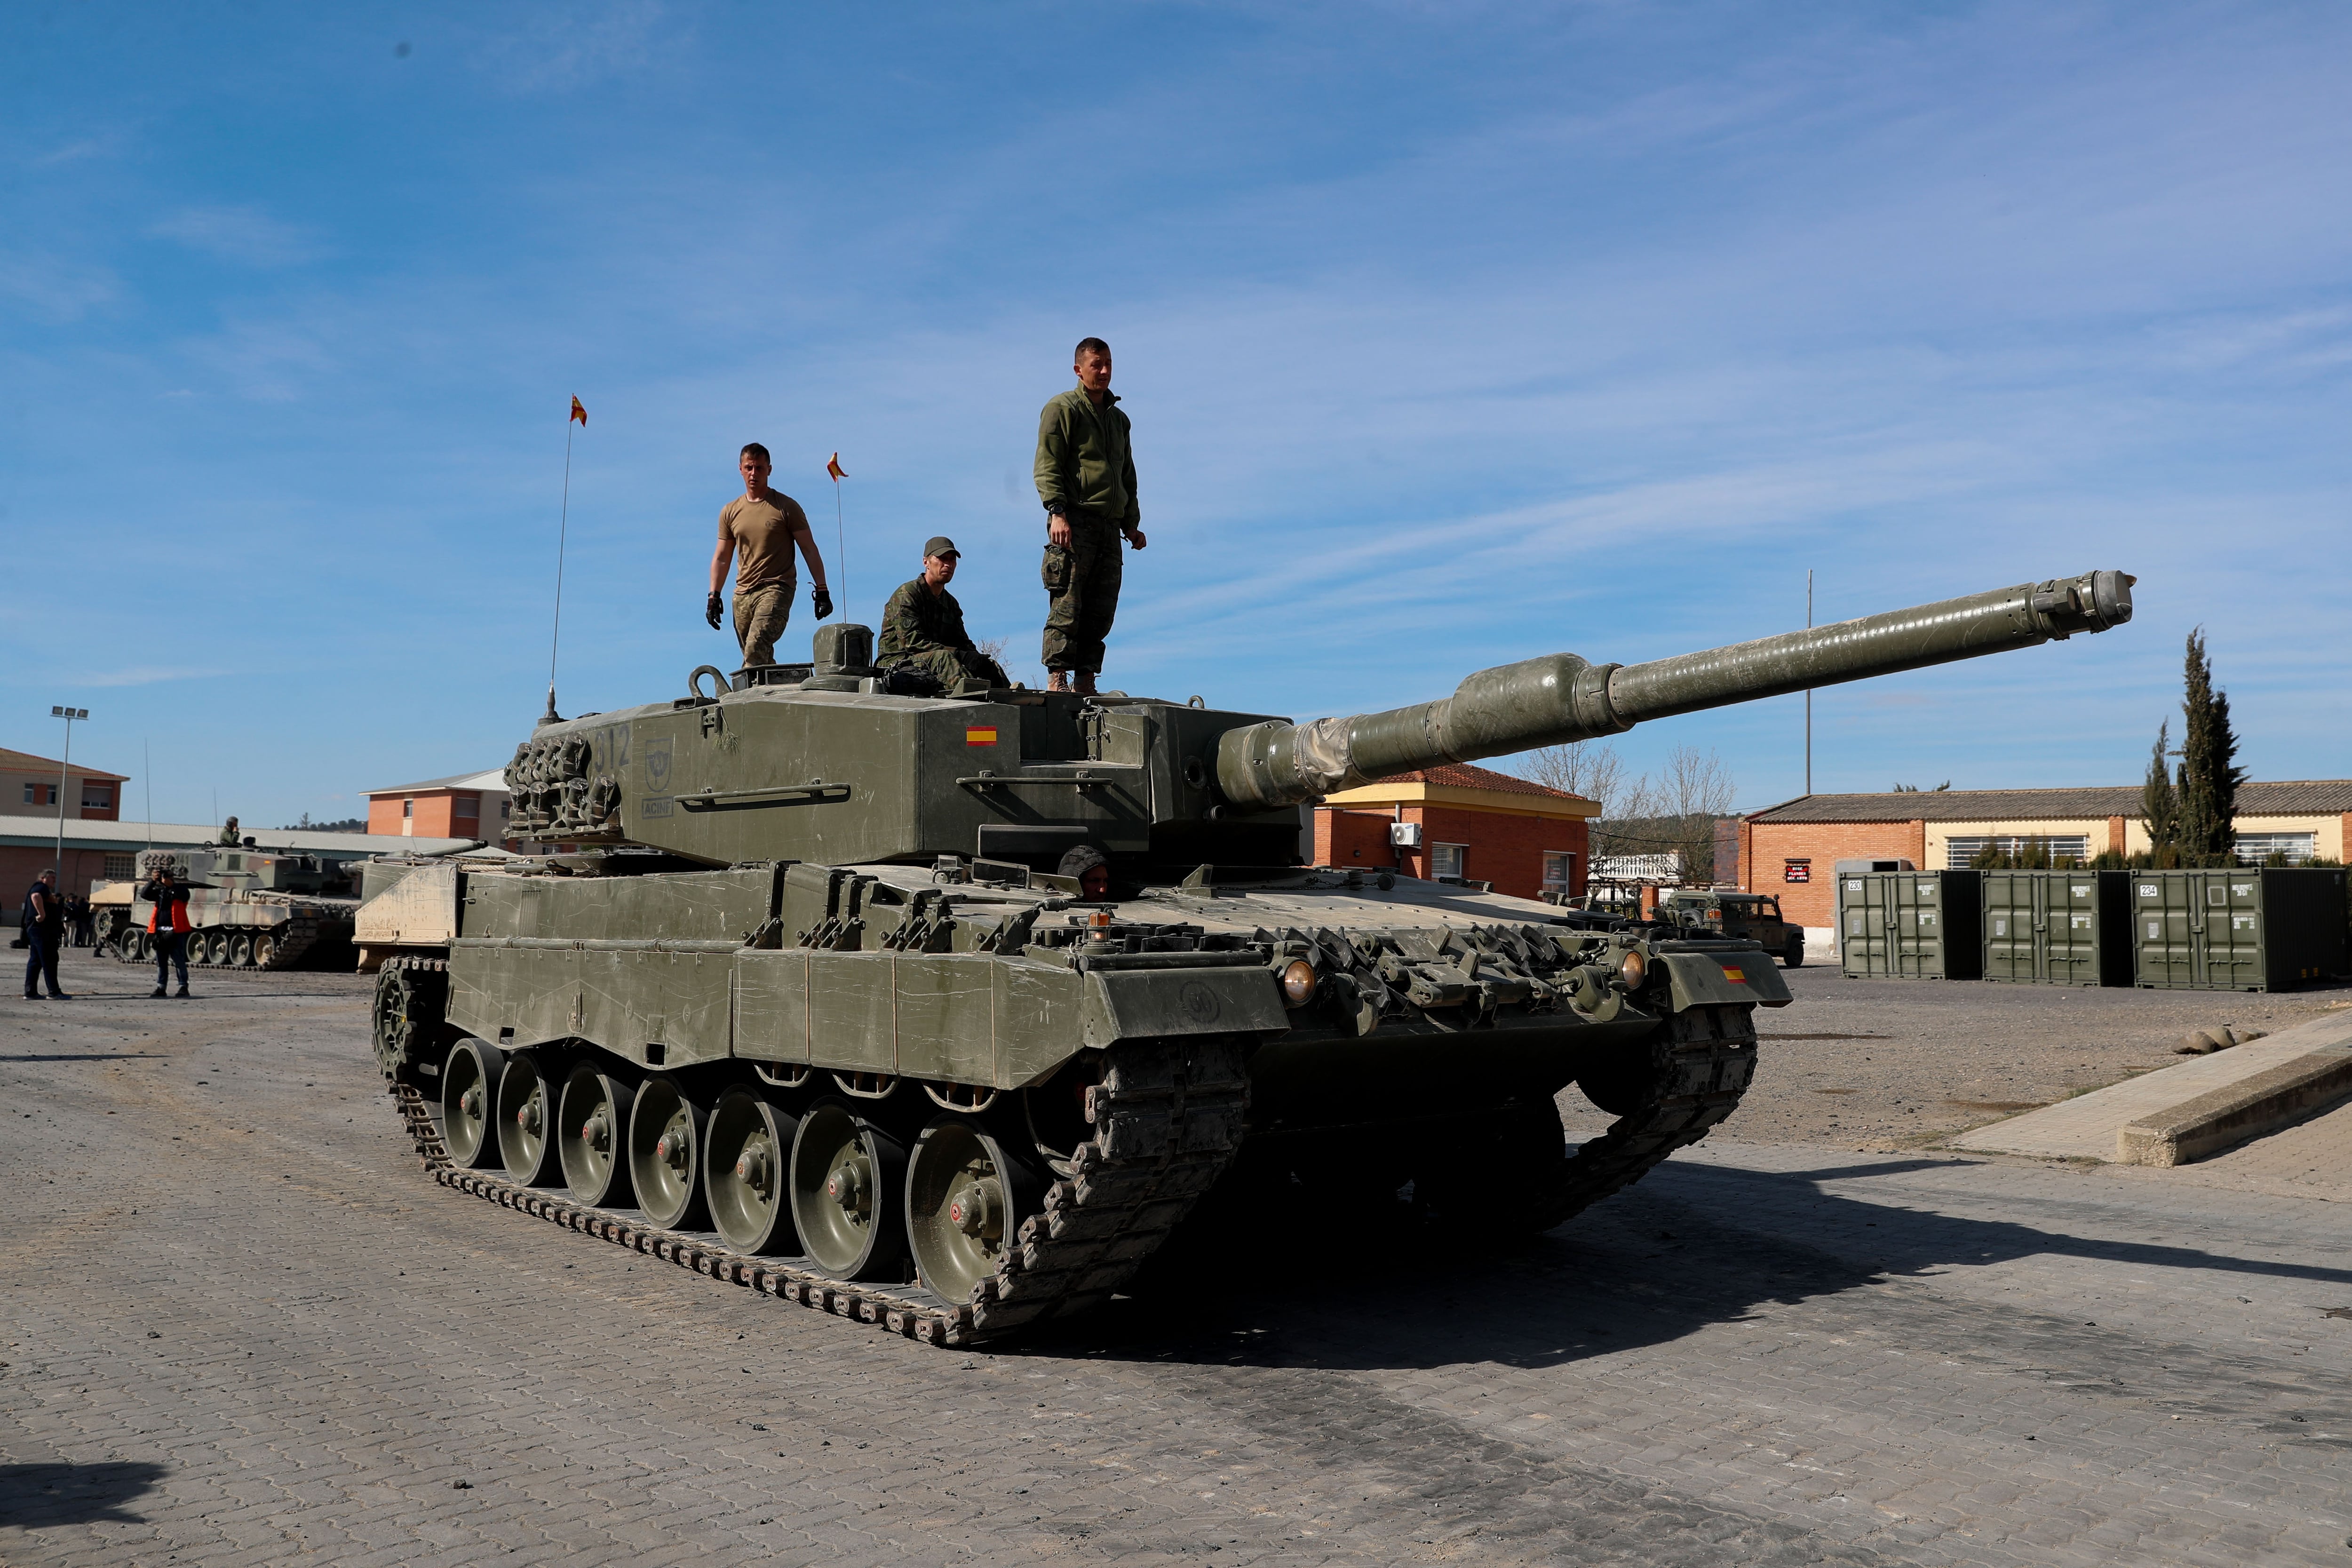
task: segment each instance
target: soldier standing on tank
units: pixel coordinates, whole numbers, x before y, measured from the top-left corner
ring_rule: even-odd
[[[813,584],[813,606],[820,620],[831,617],[834,608],[821,556],[804,511],[796,500],[767,486],[772,466],[768,449],[757,442],[742,447],[738,459],[745,493],[729,502],[719,514],[716,549],[711,563],[705,617],[711,629],[719,629],[723,608],[721,591],[730,560],[738,557],[732,621],[746,668],[773,663],[773,647],[787,625],[798,578],[792,555],[795,542],[807,563]]]
[[[1043,660],[1049,673],[1048,690],[1068,691],[1092,696],[1105,657],[1104,640],[1113,623],[1123,574],[1120,537],[1139,552],[1144,548],[1130,441],[1130,422],[1110,390],[1111,353],[1104,340],[1089,337],[1079,342],[1073,357],[1079,385],[1051,399],[1042,410],[1034,468],[1035,482],[1049,521],[1042,575],[1051,601],[1043,637]]]
[[[885,668],[915,668],[930,676],[951,692],[966,679],[979,679],[998,689],[1013,684],[998,661],[976,647],[965,628],[961,605],[946,587],[955,573],[961,553],[950,538],[934,535],[924,546],[923,573],[894,592],[884,612],[877,659]]]

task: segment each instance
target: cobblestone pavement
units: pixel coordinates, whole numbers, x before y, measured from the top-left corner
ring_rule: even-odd
[[[1713,1140],[1544,1241],[1486,1264],[1400,1237],[1236,1237],[1170,1258],[1151,1284],[1068,1337],[1001,1353],[942,1352],[749,1293],[444,1192],[422,1179],[363,1048],[361,981],[331,975],[200,976],[196,1002],[148,1002],[135,973],[71,957],[72,1004],[0,1003],[0,1166],[14,1209],[0,1306],[0,1560],[14,1564],[879,1563],[2343,1563],[2350,1561],[2352,1205],[2033,1163]],[[1179,1315],[1168,1287],[1223,1269],[1198,1316]]]

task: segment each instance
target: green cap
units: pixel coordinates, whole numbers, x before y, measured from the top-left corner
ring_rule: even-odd
[[[924,558],[952,556],[960,556],[960,552],[951,539],[945,536],[933,536],[925,544],[923,552]]]

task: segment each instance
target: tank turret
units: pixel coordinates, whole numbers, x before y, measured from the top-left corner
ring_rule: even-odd
[[[1269,721],[1229,733],[1220,739],[1214,776],[1221,795],[1242,808],[1269,810],[1400,773],[1619,733],[1651,720],[1968,658],[2107,629],[2131,619],[2131,577],[2114,570],[2025,584],[1635,665],[1593,664],[1573,654],[1557,654],[1474,673],[1449,698],[1395,710],[1297,724]]]

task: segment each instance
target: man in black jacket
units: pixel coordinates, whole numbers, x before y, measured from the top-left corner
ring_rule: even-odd
[[[149,924],[157,967],[157,983],[150,996],[164,997],[170,966],[176,964],[179,998],[189,998],[185,945],[190,926],[186,910],[188,889],[177,886],[170,865],[158,866],[148,883],[142,888],[139,897],[153,906]]]
[[[28,891],[25,901],[24,930],[30,949],[25,983],[26,999],[40,999],[39,984],[45,981],[50,999],[71,999],[59,986],[57,966],[65,927],[65,903],[57,888],[55,870],[43,870]]]

